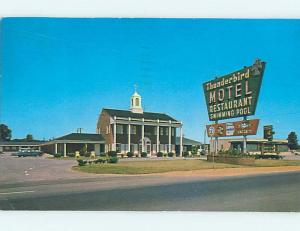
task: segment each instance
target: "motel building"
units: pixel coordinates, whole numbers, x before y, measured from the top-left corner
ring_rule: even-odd
[[[16,152],[28,150],[40,151],[40,145],[43,144],[43,141],[30,141],[16,140],[12,140],[10,141],[1,141],[0,144],[0,153],[11,152]]]
[[[257,138],[255,139],[251,138],[247,138],[246,145],[246,149],[249,154],[261,154],[262,150],[265,153],[285,153],[289,152],[288,143],[288,141],[283,139],[275,139],[271,141],[269,141],[266,139],[261,139]],[[216,150],[220,151],[235,150],[239,152],[243,152],[243,139],[242,139],[236,138],[238,139],[218,139],[217,146],[218,144],[218,149]],[[215,152],[215,141],[213,138],[210,142],[211,152]]]
[[[135,91],[130,100],[130,110],[103,109],[99,117],[97,125],[97,133],[102,135],[105,140],[105,152],[110,151],[115,151],[119,154],[126,154],[127,152],[131,152],[135,154],[139,154],[142,152],[146,152],[149,157],[154,156],[159,152],[167,153],[171,152],[175,153],[179,156],[182,156],[183,148],[183,126],[182,122],[175,119],[169,115],[163,113],[149,112],[145,112],[142,107],[142,97]],[[179,130],[180,137],[179,138],[179,148],[176,153],[176,136],[177,130]]]

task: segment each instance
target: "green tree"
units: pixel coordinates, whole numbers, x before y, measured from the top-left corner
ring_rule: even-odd
[[[26,139],[26,141],[33,141],[33,135],[31,134],[27,134]]]
[[[291,150],[294,150],[298,148],[298,141],[297,136],[295,132],[290,132],[288,136],[288,145]]]
[[[4,124],[0,124],[0,141],[7,141],[11,140],[12,134],[11,136],[12,132],[8,127],[8,126]]]

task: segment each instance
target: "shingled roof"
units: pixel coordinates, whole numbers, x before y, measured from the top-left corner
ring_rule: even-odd
[[[194,140],[183,137],[183,145],[193,145],[191,146],[196,145],[194,146],[198,145],[201,145],[201,142]],[[176,137],[176,145],[180,145],[180,137]]]
[[[57,140],[64,140],[81,141],[105,141],[102,135],[101,134],[81,133],[70,133],[70,134],[54,139]]]
[[[43,141],[29,141],[15,140],[12,140],[8,141],[1,141],[0,144],[1,145],[19,146],[25,145],[23,146],[28,146],[33,145],[31,146],[39,145],[45,142]]]
[[[160,119],[158,120],[163,120],[167,121],[169,120],[173,121],[177,121],[177,120],[170,116],[166,114],[162,113],[147,112],[139,113],[132,113],[132,112],[128,110],[124,110],[110,109],[105,108],[101,111],[106,111],[109,115],[113,117],[114,116],[128,118],[128,117],[140,119],[145,118],[143,119],[155,120]]]

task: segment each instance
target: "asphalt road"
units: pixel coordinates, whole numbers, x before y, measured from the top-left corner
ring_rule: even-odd
[[[216,180],[198,180],[194,181],[151,186],[140,186],[123,187],[116,189],[96,189],[86,191],[83,183],[79,188],[58,193],[54,193],[56,190],[42,193],[44,194],[36,194],[29,184],[27,191],[6,194],[4,193],[0,194],[0,209],[5,210],[85,210],[148,211],[175,211],[179,210],[190,211],[296,211],[300,211],[300,172],[289,172],[291,173],[270,174],[241,177],[228,177]],[[96,179],[90,180],[89,184],[96,184]],[[47,190],[47,184],[44,189]]]

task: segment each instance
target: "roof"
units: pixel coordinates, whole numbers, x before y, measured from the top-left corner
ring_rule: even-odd
[[[190,139],[183,137],[183,145],[201,145],[201,142]],[[176,145],[180,145],[180,137],[176,137]]]
[[[70,133],[70,134],[54,139],[55,140],[64,140],[81,141],[105,141],[105,140],[101,134],[87,133]]]
[[[28,146],[41,145],[39,144],[44,143],[44,141],[22,141],[16,140],[13,140],[9,141],[0,141],[0,145],[7,145],[22,146]]]
[[[125,118],[129,117],[133,118],[142,119],[142,118],[152,120],[158,120],[156,119],[168,121],[169,120],[173,121],[177,121],[177,120],[170,116],[164,113],[147,112],[139,113],[133,113],[129,110],[125,110],[111,109],[103,108],[102,112],[103,111],[106,111],[110,116],[125,117]]]

